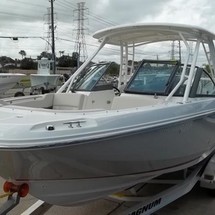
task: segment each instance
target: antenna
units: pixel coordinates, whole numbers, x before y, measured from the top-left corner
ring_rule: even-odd
[[[74,10],[74,14],[77,15],[77,18],[73,20],[76,21],[77,21],[77,29],[75,29],[77,32],[75,45],[74,50],[77,54],[78,52],[77,67],[79,67],[80,63],[80,61],[85,61],[87,57],[87,52],[85,38],[85,32],[86,28],[84,26],[84,21],[86,20],[85,16],[85,12],[88,8],[85,7],[85,2],[80,2],[76,4],[78,5],[76,6],[79,8]]]

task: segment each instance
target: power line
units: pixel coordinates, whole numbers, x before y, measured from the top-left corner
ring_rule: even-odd
[[[96,14],[92,12],[89,12],[89,16],[95,17],[94,18],[98,21],[102,21],[102,22],[112,26],[115,25],[119,24],[111,20],[106,17],[103,17]],[[70,2],[67,0],[63,0],[66,4],[73,8],[75,7],[75,4]]]
[[[108,27],[113,26],[118,24],[119,23],[113,22],[114,21],[110,20],[106,17],[98,16],[99,15],[92,13],[94,12],[89,11],[88,16],[89,17],[93,20],[102,25],[103,29],[104,27]],[[57,4],[62,7],[68,10],[68,8],[72,8],[73,9],[77,7],[72,3],[66,0],[59,0]],[[91,25],[94,27],[95,27],[95,24]]]
[[[19,3],[27,5],[25,4],[27,3],[29,5],[36,6],[37,7],[44,8],[44,5],[32,3],[32,2],[27,1],[13,0],[6,0],[12,3],[13,4],[15,3],[13,2],[18,2]]]
[[[30,18],[28,17],[34,18],[38,18],[38,15],[37,17],[35,13],[35,16],[25,15],[20,14],[12,13],[1,11],[0,10],[0,15],[2,16],[6,16],[4,15],[9,16],[13,16],[21,18]]]

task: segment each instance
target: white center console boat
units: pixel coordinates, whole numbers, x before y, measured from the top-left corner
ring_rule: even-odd
[[[41,60],[38,60],[38,69],[37,74],[32,74],[30,75],[31,87],[31,94],[34,94],[38,92],[44,94],[44,93],[53,92],[55,91],[59,83],[60,74],[51,74],[50,69],[51,71],[51,61],[46,58],[42,58]]]
[[[94,55],[85,62],[56,93],[1,100],[0,115],[0,175],[14,184],[28,184],[30,194],[51,204],[69,206],[104,197],[122,190],[141,182],[145,182],[160,175],[192,167],[208,159],[214,154],[215,146],[215,94],[214,71],[215,61],[214,34],[199,27],[171,24],[143,24],[114,27],[97,32],[94,37],[101,41],[101,45]],[[128,65],[129,56],[129,50],[132,50],[132,61],[134,61],[136,52],[142,45],[166,41],[180,40],[184,44],[185,50],[184,61],[143,60],[128,82],[126,76],[128,69],[132,70],[133,64]],[[111,63],[103,63],[89,66],[91,61],[105,44],[118,46],[121,58],[120,70],[118,87],[113,87],[107,73],[111,67]],[[200,49],[205,55],[210,68],[210,72],[198,66],[198,57]],[[190,64],[191,50],[189,40],[195,46],[193,58]]]

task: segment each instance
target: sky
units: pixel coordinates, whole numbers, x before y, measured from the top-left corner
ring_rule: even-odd
[[[109,27],[122,24],[143,23],[155,22],[176,23],[195,25],[202,27],[210,31],[215,32],[215,1],[207,0],[120,0],[85,0],[85,19],[84,23],[85,27],[85,37],[87,52],[89,56],[98,46],[98,42],[92,38],[93,33],[98,30]],[[0,38],[0,56],[8,56],[12,58],[16,58],[21,59],[20,50],[25,50],[28,57],[36,58],[42,52],[46,50],[47,46],[48,35],[48,9],[50,6],[50,0],[0,0],[0,36],[5,37],[5,36],[12,37],[18,36],[31,37],[41,37],[45,39],[37,38],[20,39],[14,42],[12,39]],[[54,0],[55,22],[56,50],[56,55],[60,57],[60,51],[64,51],[65,54],[70,56],[75,49],[75,44],[77,33],[77,3],[81,1],[63,0]],[[110,55],[117,55],[116,51],[112,49],[106,49],[102,54],[100,60],[102,60]]]

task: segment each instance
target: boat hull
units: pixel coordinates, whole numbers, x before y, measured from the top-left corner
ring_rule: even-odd
[[[214,109],[215,101],[211,99],[184,104],[165,104],[152,107],[123,110],[103,111],[75,111],[67,112],[63,111],[45,110],[10,106],[0,107],[0,172],[2,177],[17,183],[28,183],[30,187],[30,194],[49,203],[59,205],[72,205],[81,203],[106,196],[142,181],[146,181],[159,175],[191,167],[208,158],[215,150],[215,113]]]
[[[68,206],[72,206],[81,204],[98,199],[103,198],[107,198],[108,196],[124,190],[137,184],[146,182],[162,174],[167,173],[174,172],[178,170],[185,169],[196,164],[200,162],[199,158],[188,163],[180,164],[179,166],[175,166],[171,168],[164,169],[156,171],[148,172],[137,174],[118,176],[107,177],[89,178],[72,179],[64,180],[55,180],[33,181],[24,182],[29,184],[32,195],[44,201],[54,205]]]
[[[19,150],[0,150],[0,163],[1,175],[6,179],[11,179],[16,183],[28,183],[30,187],[30,194],[49,203],[59,205],[64,205],[68,206],[81,203],[106,196],[112,193],[122,190],[139,182],[143,182],[162,174],[190,167],[202,161],[213,153],[215,143],[210,140],[215,140],[215,133],[210,131],[214,128],[214,123],[206,118],[189,120],[160,127],[155,127],[149,130],[141,130],[128,133],[122,135],[118,135],[86,141],[61,144],[57,146],[50,147]]]
[[[0,73],[0,94],[4,93],[8,90],[14,87],[21,79],[22,78],[26,75],[22,74],[19,74],[5,73]]]
[[[31,86],[34,87],[44,87],[46,89],[52,88],[57,86],[58,84],[58,83],[60,76],[59,74],[31,74],[30,76]]]

